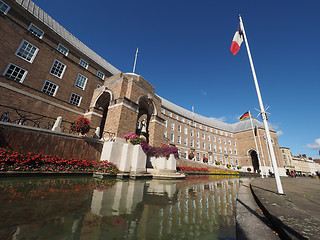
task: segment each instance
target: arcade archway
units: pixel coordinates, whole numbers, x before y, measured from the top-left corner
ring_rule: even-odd
[[[95,108],[101,110],[102,112],[102,116],[100,124],[100,132],[99,136],[103,138],[103,134],[106,123],[107,116],[109,104],[112,99],[112,94],[109,90],[105,90],[99,95],[94,105]]]
[[[252,163],[253,169],[255,172],[259,172],[260,171],[259,166],[258,154],[257,154],[256,150],[250,150],[249,155],[250,153]]]

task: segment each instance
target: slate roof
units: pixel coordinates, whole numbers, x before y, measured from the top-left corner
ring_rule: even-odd
[[[120,73],[120,71],[88,47],[63,27],[34,3],[30,0],[15,0],[15,2],[22,6],[26,10],[30,13],[36,18],[61,37],[93,61],[100,65],[100,66],[104,68],[114,75]]]
[[[200,123],[209,127],[212,127],[217,129],[226,131],[234,133],[248,130],[252,129],[250,119],[249,119],[232,124],[230,124],[223,122],[217,120],[213,118],[208,118],[198,114],[194,113],[179,106],[159,96],[158,96],[162,101],[162,106],[177,114],[189,119],[194,119],[195,122]],[[264,124],[256,119],[253,119],[253,125],[256,126],[261,129],[264,129]],[[269,129],[273,131],[275,130]]]

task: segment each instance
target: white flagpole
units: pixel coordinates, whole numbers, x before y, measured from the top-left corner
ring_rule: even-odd
[[[262,170],[262,167],[260,157],[260,153],[258,148],[255,134],[254,130],[253,123],[251,116],[251,113],[249,109],[248,113],[249,111],[249,116],[252,128],[253,135],[255,143],[257,153],[258,163],[259,161],[259,166],[261,166],[261,177],[264,178]]]
[[[250,63],[253,76],[257,94],[261,111],[261,115],[263,120],[264,125],[268,144],[269,148],[275,176],[278,192],[280,194],[284,194],[282,186],[278,168],[277,165],[274,151],[269,130],[269,127],[267,121],[267,117],[262,100],[260,91],[255,71],[248,43],[244,27],[242,20],[241,15],[239,15],[240,25],[241,29],[243,32],[245,42]]]
[[[136,62],[138,54],[138,47],[135,55],[135,57],[133,69],[133,73],[135,73]]]
[[[267,178],[267,174],[265,160],[264,155],[261,142],[259,132],[259,128],[257,128],[257,137],[259,141],[260,148],[263,162],[264,166],[265,174]]]

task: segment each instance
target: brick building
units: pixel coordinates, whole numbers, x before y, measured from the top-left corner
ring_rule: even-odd
[[[123,73],[90,49],[48,15],[30,0],[0,0],[0,74],[0,108],[1,113],[8,107],[46,116],[54,119],[60,116],[67,121],[71,121],[80,116],[84,116],[90,119],[92,128],[91,135],[96,127],[100,128],[99,135],[103,137],[104,133],[111,133],[115,135],[117,141],[121,141],[124,134],[131,132],[145,135],[151,145],[158,145],[162,143],[168,143],[174,145],[179,149],[181,158],[187,158],[190,153],[195,153],[195,161],[202,162],[204,157],[208,159],[209,165],[218,162],[225,165],[240,166],[244,169],[259,170],[264,168],[264,172],[270,169],[270,158],[264,136],[264,128],[262,123],[254,119],[254,124],[258,129],[257,137],[253,132],[251,124],[249,120],[232,124],[222,122],[193,113],[168,101],[157,95],[153,86],[141,76],[129,73]],[[271,134],[276,156],[280,170],[285,173],[275,131],[271,130]]]

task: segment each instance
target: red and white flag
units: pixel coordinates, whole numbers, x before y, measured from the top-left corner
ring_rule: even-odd
[[[232,44],[230,50],[230,52],[234,55],[238,54],[237,53],[240,49],[240,47],[243,41],[244,37],[243,33],[241,29],[240,25],[239,23],[238,29],[235,34],[233,38]]]

